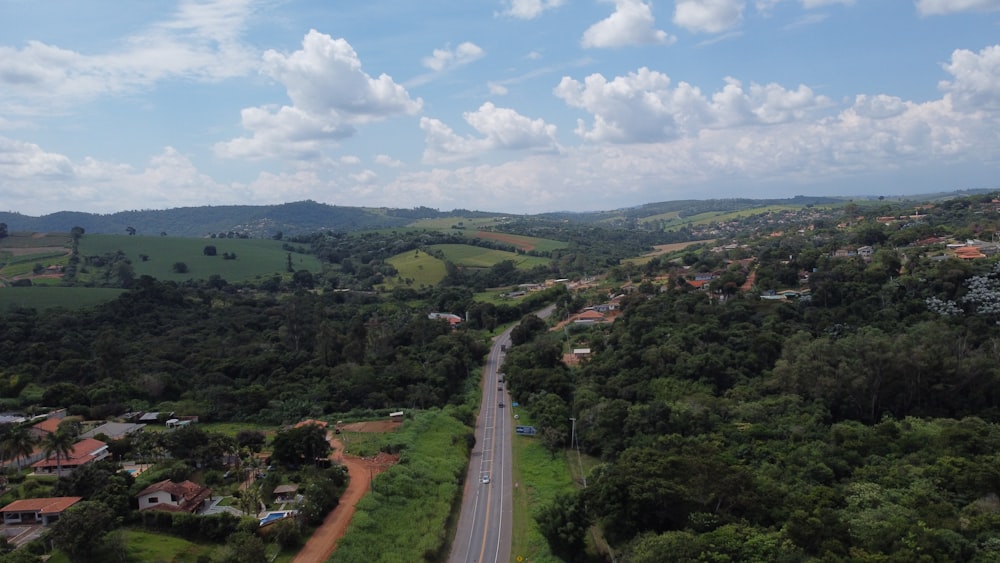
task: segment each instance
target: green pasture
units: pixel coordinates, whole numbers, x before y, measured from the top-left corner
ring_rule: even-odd
[[[148,275],[161,280],[183,281],[190,279],[206,279],[215,273],[228,281],[244,281],[287,272],[288,251],[282,249],[282,242],[268,239],[226,239],[107,235],[86,235],[81,239],[79,250],[81,257],[100,255],[121,251],[131,260],[136,276]],[[292,269],[316,272],[321,271],[321,264],[315,256],[299,254],[292,252]],[[173,265],[181,261],[188,266],[188,273],[181,274],[173,271]],[[205,256],[204,251],[206,246],[215,246],[218,253],[214,256]],[[236,260],[227,260],[222,257],[224,253],[236,254]]]
[[[116,299],[124,290],[112,288],[54,287],[37,286],[32,287],[8,287],[0,288],[0,310],[7,310],[14,307],[33,308],[39,310],[55,308],[80,309],[95,306]]]
[[[72,239],[69,233],[43,233],[21,232],[10,232],[7,237],[0,238],[0,254],[6,249],[15,248],[37,248],[60,247],[64,248],[68,251],[72,245]]]
[[[679,211],[673,211],[665,213],[640,218],[638,222],[641,224],[656,221],[671,221],[679,219]]]
[[[445,217],[443,218],[434,218],[422,219],[409,224],[408,227],[413,228],[433,230],[445,230],[454,229],[475,230],[481,227],[492,227],[506,223],[509,219],[505,217],[470,218],[462,217]]]
[[[413,287],[428,286],[435,286],[446,276],[445,263],[441,260],[424,252],[416,250],[402,253],[387,259],[387,263],[393,266],[400,274],[397,278],[387,279],[384,285],[388,288],[409,285]],[[414,280],[411,284],[407,284],[398,278]]]
[[[678,228],[684,225],[703,225],[718,222],[723,222],[754,215],[758,215],[771,212],[778,212],[800,210],[802,206],[786,205],[769,205],[729,212],[715,211],[702,213],[685,217],[676,217],[672,219],[668,219],[665,228],[668,229]],[[655,217],[649,217],[642,220],[644,222],[652,221]]]
[[[513,492],[512,556],[539,563],[550,562],[554,563],[562,561],[552,553],[534,518],[533,511],[551,502],[558,494],[575,490],[573,476],[564,455],[553,455],[543,447],[539,438],[516,435],[513,440],[513,476],[515,484]],[[517,410],[520,417],[517,424],[530,425],[531,421],[524,416],[523,410]]]
[[[431,245],[432,249],[441,251],[448,260],[461,267],[482,268],[487,268],[506,260],[514,261],[518,269],[529,269],[537,265],[546,266],[550,261],[546,258],[529,256],[505,251],[494,250],[486,248],[468,245],[449,244]]]

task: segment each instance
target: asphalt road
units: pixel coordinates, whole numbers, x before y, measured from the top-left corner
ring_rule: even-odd
[[[510,407],[505,384],[500,383],[500,369],[504,354],[500,347],[509,345],[510,329],[494,339],[483,373],[483,394],[482,405],[475,432],[476,444],[472,452],[464,493],[459,523],[448,561],[453,563],[488,562],[510,562],[512,509],[511,446],[511,423],[507,413]]]
[[[483,371],[482,404],[475,431],[476,443],[471,455],[458,526],[448,563],[495,563],[511,561],[511,537],[513,504],[512,453],[513,421],[510,414],[510,402],[505,382],[501,385],[500,370],[504,357],[503,347],[510,347],[510,332],[509,328],[494,340]],[[552,313],[554,305],[535,313],[543,319]]]

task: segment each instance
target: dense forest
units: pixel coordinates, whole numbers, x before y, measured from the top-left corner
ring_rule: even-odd
[[[861,217],[854,226],[758,242],[756,276],[780,288],[788,270],[794,287],[809,290],[805,299],[773,301],[695,290],[687,282],[647,289],[624,298],[622,315],[614,324],[577,329],[569,337],[576,346],[588,345],[593,356],[573,369],[562,363],[565,334],[541,331],[509,353],[505,367],[513,398],[525,405],[554,451],[566,446],[571,416],[581,451],[602,460],[581,489],[535,512],[552,546],[567,560],[583,561],[588,527],[597,523],[620,561],[951,561],[996,561],[1000,556],[1000,409],[1000,307],[1000,269],[995,260],[961,261],[929,248],[892,248],[885,242],[907,230]],[[941,207],[951,220],[911,226],[925,236],[995,233],[996,210],[983,214],[981,200],[961,200]],[[867,262],[859,256],[832,258],[835,247],[870,242],[879,248]],[[692,264],[702,251],[691,251]]]

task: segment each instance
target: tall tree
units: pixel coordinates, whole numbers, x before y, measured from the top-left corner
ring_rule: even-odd
[[[2,448],[2,461],[13,461],[16,463],[19,477],[23,468],[21,459],[30,455],[34,450],[38,440],[32,435],[27,427],[23,426],[16,426],[10,430],[0,443],[0,448]]]
[[[47,458],[55,455],[57,466],[57,474],[61,476],[62,463],[63,459],[72,453],[76,438],[72,433],[62,428],[47,435],[43,439],[41,444]]]

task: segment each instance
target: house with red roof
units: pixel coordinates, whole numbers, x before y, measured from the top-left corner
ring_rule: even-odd
[[[54,454],[42,460],[35,463],[31,466],[37,474],[65,476],[69,475],[78,467],[103,460],[109,456],[108,445],[104,442],[91,438],[87,438],[77,442],[70,453],[57,459]]]
[[[149,486],[137,495],[140,510],[158,510],[174,512],[183,512],[194,513],[200,510],[205,502],[211,495],[211,489],[188,480],[178,483],[168,479]]]
[[[47,435],[56,432],[63,419],[55,417],[50,417],[31,426],[30,432],[35,438],[40,439],[44,438]]]
[[[22,499],[14,501],[0,509],[0,513],[3,517],[3,525],[27,525],[36,524],[49,525],[55,522],[71,506],[82,500],[82,497],[47,497],[43,498]]]

